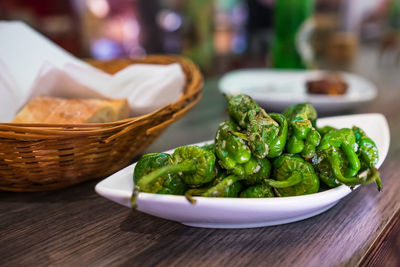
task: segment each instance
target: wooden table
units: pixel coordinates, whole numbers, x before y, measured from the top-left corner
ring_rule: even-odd
[[[106,266],[115,265],[138,266],[170,265],[177,266],[344,266],[366,265],[385,266],[398,266],[400,262],[400,178],[400,77],[398,69],[389,66],[378,70],[373,58],[375,54],[366,53],[354,70],[375,82],[379,89],[379,96],[375,102],[353,112],[379,112],[386,115],[391,129],[391,145],[389,153],[381,169],[384,188],[380,194],[374,184],[357,189],[325,213],[302,221],[278,226],[250,229],[224,230],[193,228],[130,210],[98,196],[94,191],[96,180],[58,191],[37,193],[22,193],[0,192],[0,266],[41,266],[50,265],[73,266]],[[162,151],[180,145],[212,139],[219,123],[226,118],[225,101],[218,91],[216,79],[206,81],[203,98],[188,116],[171,126],[147,151]]]

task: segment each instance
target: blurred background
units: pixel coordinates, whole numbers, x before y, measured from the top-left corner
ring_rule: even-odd
[[[361,50],[366,48],[375,55],[379,65],[396,66],[400,64],[400,0],[220,0],[157,0],[149,1],[127,0],[0,0],[0,20],[22,20],[76,56],[83,58],[110,59],[124,57],[136,58],[149,54],[182,54],[188,56],[199,65],[206,76],[218,75],[230,70],[247,67],[306,68],[318,68],[342,70],[351,70]],[[288,38],[294,42],[296,54],[291,56],[290,47],[284,47],[283,43],[287,43]],[[276,60],[284,58],[282,62]]]

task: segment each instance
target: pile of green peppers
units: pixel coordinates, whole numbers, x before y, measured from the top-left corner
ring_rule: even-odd
[[[136,165],[133,177],[135,185],[132,197],[132,206],[135,207],[138,193],[143,192],[163,194],[185,195],[189,201],[195,202],[193,196],[214,197],[230,197],[255,198],[296,196],[315,193],[324,189],[336,187],[342,184],[352,187],[375,182],[380,192],[382,186],[380,176],[375,166],[378,161],[378,150],[376,144],[359,127],[337,129],[330,126],[316,128],[317,112],[310,103],[302,103],[288,107],[282,114],[266,112],[249,96],[241,94],[228,98],[228,106],[229,120],[220,124],[213,143],[202,146],[191,145],[179,147],[170,155],[165,153],[152,153],[143,155]]]

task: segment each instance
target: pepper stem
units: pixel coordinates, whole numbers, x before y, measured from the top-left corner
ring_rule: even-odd
[[[367,184],[372,182],[375,181],[378,191],[381,191],[382,189],[382,183],[380,178],[380,174],[378,170],[374,167],[371,168],[366,171],[366,175],[360,177],[358,178],[363,179],[363,184]]]
[[[224,93],[222,94],[229,102],[232,98],[233,97],[227,94]]]
[[[227,189],[233,184],[239,180],[239,177],[235,175],[231,175],[227,177],[226,177],[220,182],[214,186],[213,186],[207,190],[207,191],[200,195],[207,197],[224,197],[224,194],[226,190]]]
[[[239,132],[234,131],[236,132],[231,132],[232,134],[246,141],[248,141],[248,138],[246,134]]]
[[[144,176],[140,179],[135,187],[139,189],[141,191],[147,192],[151,189],[151,185],[155,183],[159,177],[167,174],[174,173],[193,171],[197,168],[196,167],[191,160],[187,160],[177,164],[168,165],[161,168],[157,169],[150,173]]]
[[[231,176],[226,177],[221,181],[215,185],[211,187],[207,188],[192,189],[188,190],[185,194],[186,199],[192,204],[196,204],[196,200],[191,196],[215,197],[224,197],[224,194],[227,189],[233,184],[238,181],[242,179],[235,175],[229,175]]]
[[[138,194],[139,192],[134,188],[131,198],[131,205],[132,209],[136,210],[137,206],[137,200]]]
[[[337,180],[344,184],[349,186],[353,186],[358,185],[363,183],[363,180],[358,177],[354,177],[350,178],[344,177],[342,173],[341,172],[340,167],[338,154],[335,151],[329,158],[329,159],[333,173]]]
[[[182,163],[164,166],[164,167],[157,169],[150,173],[142,177],[135,186],[131,198],[131,205],[132,209],[137,209],[137,199],[139,192],[151,192],[151,186],[156,182],[158,178],[164,175],[171,173],[194,171],[196,167],[191,160],[187,160],[182,162]]]
[[[196,203],[196,199],[193,198],[193,196],[197,196],[201,195],[208,190],[206,188],[202,188],[200,189],[191,189],[187,191],[186,191],[184,195],[187,200],[193,205],[197,204]]]
[[[302,177],[301,173],[297,172],[293,172],[290,177],[286,180],[283,181],[279,181],[270,179],[266,179],[266,182],[271,186],[277,188],[284,188],[293,186],[301,182],[302,181]]]
[[[374,167],[371,170],[371,176],[373,176],[377,186],[379,192],[382,191],[382,183],[380,178],[380,174],[378,170]]]

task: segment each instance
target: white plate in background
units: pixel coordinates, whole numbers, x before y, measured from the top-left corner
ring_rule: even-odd
[[[360,76],[353,74],[341,72],[339,73],[348,85],[348,89],[345,94],[336,96],[325,95],[307,94],[306,82],[322,76],[326,71],[294,70],[278,70],[256,69],[244,69],[229,72],[222,77],[219,82],[219,90],[228,95],[234,95],[242,93],[250,96],[267,111],[282,111],[291,105],[303,102],[309,102],[320,112],[337,112],[345,110],[349,110],[372,100],[377,96],[377,88],[368,80]]]
[[[155,216],[174,221],[190,226],[212,228],[249,228],[282,224],[302,220],[321,213],[332,207],[341,199],[352,192],[348,187],[343,185],[336,188],[313,194],[293,197],[259,198],[218,198],[194,197],[197,201],[195,205],[190,204],[184,196],[166,195],[146,193],[140,193],[137,200],[137,210]],[[361,114],[323,118],[318,120],[318,127],[329,125],[340,128],[356,125],[362,128],[375,142],[378,148],[380,157],[377,167],[381,166],[389,150],[390,136],[388,124],[384,116],[380,114]],[[133,174],[135,163],[115,173],[97,184],[95,189],[98,194],[106,198],[129,208],[131,207],[130,200],[133,188]],[[197,145],[211,142],[211,140]]]

